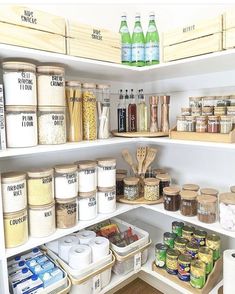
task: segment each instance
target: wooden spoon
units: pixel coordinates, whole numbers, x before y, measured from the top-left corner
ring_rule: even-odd
[[[136,173],[137,175],[137,168],[133,161],[132,157],[128,149],[123,149],[122,151],[122,155],[124,159],[131,167],[135,175]]]
[[[143,164],[143,166],[142,170],[143,174],[145,174],[148,168],[154,160],[156,156],[158,150],[155,148],[148,148],[147,154],[145,160]]]
[[[138,174],[141,175],[142,173],[143,163],[145,159],[147,151],[147,147],[138,147],[136,153],[137,160],[138,164]]]

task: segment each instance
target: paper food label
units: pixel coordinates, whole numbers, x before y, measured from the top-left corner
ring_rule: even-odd
[[[141,252],[140,252],[134,255],[134,271],[136,271],[140,270],[141,266]]]
[[[93,279],[93,294],[99,293],[101,290],[101,275],[100,274],[96,275]]]

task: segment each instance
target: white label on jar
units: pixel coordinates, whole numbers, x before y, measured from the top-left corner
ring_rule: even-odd
[[[136,271],[140,270],[141,266],[141,252],[140,252],[134,255],[134,271]]]
[[[2,183],[2,188],[3,206],[3,210],[5,213],[9,212],[13,212],[21,210],[25,208],[27,204],[26,187],[26,182],[27,181],[23,180],[13,184],[9,183]]]
[[[96,188],[96,169],[94,168],[95,169],[84,170],[80,170],[78,173],[78,191],[81,192],[87,192],[94,191]]]
[[[111,213],[116,210],[116,190],[109,192],[98,192],[98,212],[101,213]]]
[[[74,173],[72,173],[64,175],[59,175],[55,177],[55,197],[58,198],[73,198],[77,196],[77,176],[76,172]]]
[[[79,219],[82,220],[90,220],[96,217],[97,213],[97,205],[96,197],[91,197],[89,198],[80,198],[79,200],[78,209],[79,207],[78,213]]]
[[[101,275],[99,274],[97,275],[93,278],[93,294],[96,294],[100,292],[101,290]]]
[[[105,192],[105,196],[107,200],[107,201],[111,201],[114,200],[116,193],[117,192],[113,191],[111,192]]]
[[[53,75],[52,74],[51,79],[50,85],[53,87],[64,87],[64,80],[63,76],[57,75]]]
[[[88,206],[91,207],[96,205],[96,198],[94,197],[90,197],[92,198],[89,198]]]
[[[98,166],[98,187],[112,187],[116,185],[116,166],[112,166],[104,167]]]

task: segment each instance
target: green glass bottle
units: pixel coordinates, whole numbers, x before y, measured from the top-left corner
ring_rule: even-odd
[[[160,63],[159,62],[159,36],[155,22],[155,13],[151,12],[149,15],[149,23],[147,32],[146,36],[145,51],[145,59],[146,65],[151,65]]]
[[[134,66],[138,66],[140,67],[145,65],[145,40],[141,24],[140,18],[140,14],[138,13],[136,13],[135,19],[135,23],[134,30],[132,36],[132,65]]]
[[[126,13],[123,13],[121,18],[121,22],[119,32],[121,34],[121,38],[122,46],[121,53],[122,63],[127,65],[131,65],[131,38],[127,24]]]

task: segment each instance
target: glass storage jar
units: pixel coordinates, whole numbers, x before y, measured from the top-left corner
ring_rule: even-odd
[[[215,189],[211,188],[204,188],[200,189],[200,191],[201,195],[209,195],[217,197],[219,193],[219,191]]]
[[[216,96],[216,105],[219,107],[223,106],[227,107],[225,106],[230,106],[230,96]]]
[[[110,137],[110,86],[108,85],[102,84],[98,84],[97,87],[97,103],[98,119],[99,123],[98,124],[98,139],[106,139]]]
[[[232,120],[231,116],[221,116],[220,119],[220,133],[225,134],[227,134],[231,132],[232,130]]]
[[[67,199],[56,199],[56,223],[56,227],[61,229],[66,228],[70,228],[76,225],[77,219],[77,197],[73,198]]]
[[[181,115],[184,116],[190,116],[191,114],[191,107],[184,107],[182,108],[181,109]]]
[[[192,107],[201,107],[202,105],[202,97],[189,97],[189,106]]]
[[[116,209],[116,187],[114,186],[115,187],[105,188],[99,188],[97,193],[98,209],[98,213],[113,213]]]
[[[4,93],[5,105],[7,106],[22,105],[26,105],[37,106],[37,98],[36,75],[36,65],[26,62],[12,61],[2,62],[3,74]]]
[[[68,141],[73,142],[77,142],[82,141],[83,137],[83,133],[82,114],[82,98],[81,83],[78,81],[66,81],[66,99],[67,103],[68,121]]]
[[[96,161],[88,160],[82,160],[84,161],[79,161],[74,163],[77,164],[78,168],[78,192],[90,192],[96,190],[97,182],[97,165]]]
[[[182,190],[191,191],[193,191],[198,192],[200,188],[198,185],[194,184],[185,184],[182,186]]]
[[[188,131],[186,129],[186,123],[185,116],[177,116],[177,131],[182,132]]]
[[[144,179],[144,196],[145,200],[150,201],[158,200],[160,198],[159,191],[159,185],[160,181],[158,179],[154,178],[148,178]]]
[[[220,124],[219,117],[217,116],[208,116],[208,133],[219,133],[220,131]]]
[[[6,129],[7,147],[29,147],[36,146],[38,143],[37,117],[36,110],[36,106],[6,106]]]
[[[224,106],[215,106],[214,109],[214,115],[219,116],[226,115],[226,107]]]
[[[66,108],[64,107],[57,107],[51,106],[53,107],[42,106],[44,107],[39,107],[38,121],[39,129],[39,144],[47,145],[50,144],[62,144],[66,143]]]
[[[164,209],[170,211],[175,211],[179,210],[180,206],[180,188],[175,186],[169,186],[171,187],[166,187],[163,189],[164,203]]]
[[[219,204],[220,222],[221,226],[226,230],[235,231],[235,217],[234,219],[235,211],[235,194],[233,193],[221,193],[219,199]]]
[[[196,120],[195,116],[187,116],[185,117],[186,123],[186,131],[189,132],[195,132],[196,130]]]
[[[52,65],[43,65],[37,67],[37,82],[38,102],[38,106],[64,106],[66,105],[65,100],[65,77],[64,79],[65,72],[64,68]]]
[[[68,199],[73,198],[77,196],[77,165],[69,164],[71,165],[58,165],[54,167],[55,171],[55,198],[66,199]]]
[[[232,123],[235,124],[235,106],[228,106],[227,109],[227,114],[229,117],[230,115],[232,119]]]
[[[85,193],[79,193],[78,196],[78,219],[81,220],[81,221],[94,219],[97,215],[97,192],[96,190],[91,192]]]
[[[187,216],[196,216],[197,214],[197,196],[198,196],[197,192],[193,191],[188,191],[184,190],[180,192],[181,200],[180,207],[180,211],[182,215]]]
[[[214,107],[216,102],[215,97],[216,96],[204,96],[206,97],[202,97],[202,107],[208,107],[206,106],[213,107]]]
[[[205,116],[212,116],[213,115],[214,107],[212,106],[206,106],[202,107],[202,115]]]
[[[202,111],[201,107],[192,107],[191,110],[191,116],[192,116],[196,117],[201,116],[202,112]]]
[[[83,106],[83,139],[86,140],[96,140],[97,138],[97,124],[96,99],[96,85],[92,83],[84,83],[83,86],[82,90],[83,92],[82,97],[83,95],[83,102],[82,100]]]
[[[217,214],[217,199],[215,196],[207,195],[203,195],[198,197],[198,210],[197,212],[198,216],[198,220],[205,223],[212,223],[216,222]]]
[[[139,198],[139,178],[133,177],[128,177],[124,179],[124,198],[131,201],[136,199]]]
[[[196,118],[196,132],[203,133],[207,132],[207,117],[203,116],[199,116],[197,117]]]
[[[165,187],[169,187],[170,185],[171,179],[169,174],[165,173],[166,174],[159,174],[155,177],[159,180],[160,180],[159,187],[159,192],[160,196],[163,196],[163,190]]]
[[[117,199],[119,196],[123,196],[124,194],[124,178],[128,177],[127,176],[127,172],[126,174],[122,174],[118,173],[116,175],[116,193]]]
[[[116,159],[112,158],[98,158],[97,161],[97,186],[102,188],[109,187],[114,187],[116,183]]]

